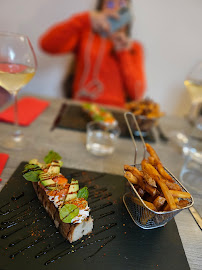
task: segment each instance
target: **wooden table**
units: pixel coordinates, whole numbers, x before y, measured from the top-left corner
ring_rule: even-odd
[[[42,114],[28,127],[22,127],[24,133],[26,142],[26,148],[20,151],[6,150],[1,147],[3,138],[11,134],[14,126],[4,123],[0,123],[0,152],[4,152],[9,153],[10,157],[1,176],[3,180],[0,184],[0,190],[5,184],[18,166],[23,161],[27,161],[35,157],[42,160],[49,150],[53,149],[61,155],[64,163],[64,167],[92,170],[120,175],[123,175],[123,164],[132,164],[134,159],[134,154],[132,141],[128,139],[119,139],[115,151],[111,156],[105,157],[96,157],[87,152],[85,145],[86,136],[84,132],[79,132],[57,128],[52,131],[50,129],[62,103],[68,100],[59,99],[53,99],[48,109]],[[202,269],[202,235],[201,231],[188,210],[184,210],[175,217],[175,219],[187,258],[191,269],[196,270]],[[169,143],[162,142],[157,138],[157,142],[153,144],[163,163],[178,178],[183,162],[183,157],[180,150]],[[166,116],[161,121],[161,125],[165,131],[169,131],[174,129],[181,130],[187,129],[187,125],[186,120],[172,116]],[[140,150],[142,147],[141,142],[136,142]],[[141,160],[142,156],[140,151],[138,158]]]

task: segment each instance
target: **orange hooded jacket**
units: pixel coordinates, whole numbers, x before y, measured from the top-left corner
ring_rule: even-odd
[[[140,43],[134,41],[131,49],[117,52],[113,48],[113,44],[109,39],[101,37],[99,34],[92,32],[92,28],[89,13],[84,13],[78,14],[69,19],[50,28],[39,40],[40,47],[46,52],[53,54],[61,54],[71,52],[75,53],[76,57],[76,66],[75,77],[73,87],[73,99],[95,102],[102,104],[106,104],[123,107],[127,96],[131,99],[138,99],[142,98],[145,90],[145,79],[143,55],[143,49]]]

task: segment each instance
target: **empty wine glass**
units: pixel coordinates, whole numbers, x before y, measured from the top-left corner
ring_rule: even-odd
[[[3,142],[3,146],[7,148],[14,149],[19,149],[23,147],[23,132],[19,129],[18,120],[17,95],[20,89],[28,83],[33,77],[35,75],[37,63],[35,54],[30,41],[28,37],[20,34],[5,32],[0,32],[0,86],[6,90],[13,95],[14,99],[14,119],[15,129],[13,135],[8,138]]]

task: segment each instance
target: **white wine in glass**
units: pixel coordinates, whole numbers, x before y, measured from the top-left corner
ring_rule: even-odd
[[[3,144],[4,147],[14,149],[21,149],[23,146],[23,134],[18,125],[18,117],[17,98],[17,94],[21,88],[25,86],[33,77],[35,75],[37,64],[36,57],[29,38],[23,35],[14,33],[4,32],[0,32],[0,86],[2,87],[14,96],[14,116],[15,130],[13,134],[10,138],[7,138]]]

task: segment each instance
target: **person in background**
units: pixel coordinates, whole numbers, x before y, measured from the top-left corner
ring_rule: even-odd
[[[72,98],[78,100],[122,107],[124,106],[126,100],[139,100],[144,96],[146,84],[144,65],[144,54],[142,45],[138,42],[130,40],[129,34],[131,25],[126,25],[114,33],[110,33],[110,26],[107,18],[112,17],[118,20],[119,18],[118,12],[121,8],[126,7],[130,8],[130,0],[101,0],[97,2],[97,9],[91,12],[86,12],[74,15],[73,17],[57,24],[48,29],[39,39],[39,45],[43,51],[52,54],[63,54],[71,52],[75,53],[75,62],[76,64],[74,77]],[[104,37],[101,33],[106,33]]]

